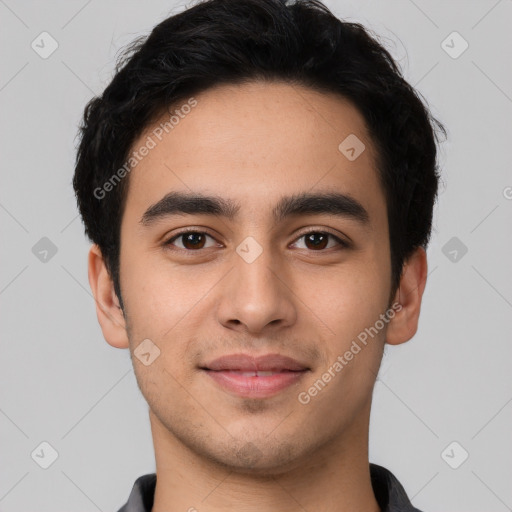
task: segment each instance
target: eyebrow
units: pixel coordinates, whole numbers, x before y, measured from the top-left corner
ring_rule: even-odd
[[[365,226],[369,223],[369,214],[360,202],[348,195],[335,192],[311,193],[304,192],[281,198],[273,209],[272,213],[274,221],[278,223],[289,217],[310,214],[327,214],[356,221]],[[233,221],[237,216],[240,209],[240,203],[219,196],[203,195],[198,193],[178,192],[171,192],[147,209],[140,220],[141,224],[148,227],[163,218],[174,215],[207,215],[223,217]]]

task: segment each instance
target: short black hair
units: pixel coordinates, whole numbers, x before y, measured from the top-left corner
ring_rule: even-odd
[[[276,81],[305,86],[320,92],[335,93],[350,101],[362,115],[377,152],[378,175],[386,197],[391,253],[391,287],[393,295],[399,285],[404,262],[418,246],[426,248],[430,237],[434,204],[436,199],[440,175],[436,157],[439,131],[446,135],[446,129],[431,113],[413,87],[406,82],[398,65],[377,38],[360,24],[339,20],[320,0],[206,0],[162,21],[146,36],[140,37],[127,47],[117,62],[114,77],[101,96],[95,97],[86,105],[79,133],[80,137],[73,184],[87,236],[100,247],[122,308],[119,277],[120,229],[129,180],[127,176],[107,189],[103,186],[115,177],[126,176],[126,165],[132,146],[138,137],[164,113],[189,98],[218,85],[248,83],[254,81]]]

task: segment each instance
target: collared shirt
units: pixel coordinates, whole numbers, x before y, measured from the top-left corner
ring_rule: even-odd
[[[382,512],[422,512],[412,506],[403,487],[397,479],[390,471],[383,467],[375,464],[370,464],[370,472],[372,485],[376,499]],[[127,502],[118,512],[151,512],[153,505],[156,482],[156,473],[140,476],[134,483],[131,493]]]

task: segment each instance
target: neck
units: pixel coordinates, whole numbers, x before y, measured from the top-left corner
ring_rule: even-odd
[[[157,481],[152,512],[217,512],[234,509],[244,512],[295,512],[299,510],[321,510],[327,512],[346,512],[356,510],[363,512],[380,512],[371,483],[368,458],[368,429],[369,407],[366,416],[351,425],[338,437],[284,467],[242,472],[237,468],[226,466],[218,461],[195,452],[183,443],[165,427],[150,410],[150,416],[156,459]]]

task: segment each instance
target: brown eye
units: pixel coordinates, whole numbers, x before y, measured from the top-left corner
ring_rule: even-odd
[[[205,248],[206,238],[212,238],[211,236],[203,232],[195,231],[186,231],[188,232],[183,232],[176,235],[166,242],[165,245],[175,246],[181,249],[190,251],[199,250]],[[181,246],[173,242],[181,242]]]
[[[317,231],[312,231],[303,234],[297,239],[299,240],[304,239],[305,248],[314,251],[321,251],[327,248],[331,248],[337,245],[343,248],[348,248],[349,244],[338,237],[329,232]],[[332,239],[336,244],[328,246],[329,242]]]
[[[205,238],[203,234],[199,233],[188,233],[184,235],[181,235],[181,239],[185,248],[190,249],[199,249],[203,248],[205,242]]]
[[[327,246],[328,240],[330,235],[323,233],[310,233],[305,236],[305,243],[308,248],[313,249],[323,249]]]

